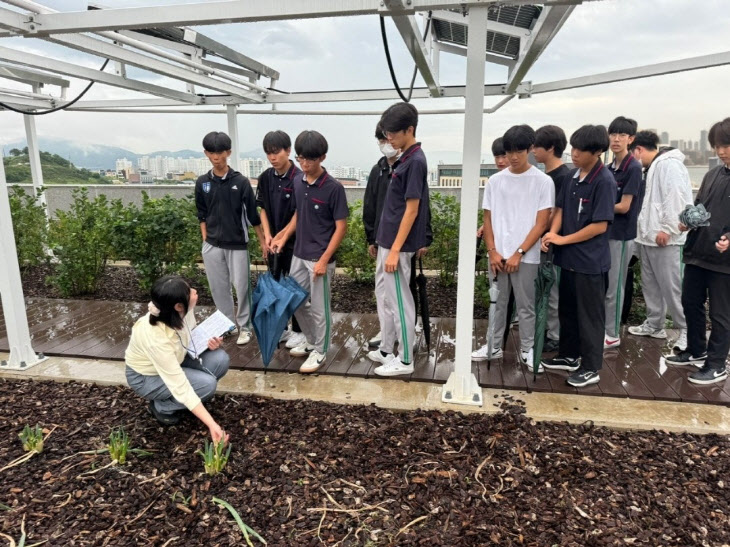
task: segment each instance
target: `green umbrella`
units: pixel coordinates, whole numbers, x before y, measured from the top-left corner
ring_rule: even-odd
[[[535,330],[533,360],[533,373],[535,382],[541,358],[544,344],[545,332],[549,307],[549,299],[551,290],[555,280],[555,270],[553,264],[553,246],[551,245],[547,253],[542,253],[544,260],[541,261],[535,281]]]

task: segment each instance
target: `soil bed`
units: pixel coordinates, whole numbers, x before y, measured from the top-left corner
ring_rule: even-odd
[[[202,459],[194,452],[202,446],[207,431],[189,415],[180,425],[163,430],[146,413],[143,402],[124,387],[0,380],[0,468],[23,453],[17,434],[25,424],[57,427],[46,441],[43,453],[16,467],[0,472],[0,532],[18,540],[24,518],[28,545],[44,540],[48,546],[105,545],[212,546],[246,545],[230,514],[212,502],[214,496],[228,501],[248,524],[272,545],[492,545],[721,545],[730,542],[728,527],[730,447],[727,437],[651,432],[630,432],[552,423],[532,424],[517,400],[504,404],[503,413],[491,416],[430,411],[395,413],[373,407],[342,406],[308,401],[281,401],[245,396],[218,396],[207,406],[231,435],[233,450],[225,473],[212,478],[202,474]],[[105,447],[110,428],[122,425],[130,435],[132,446],[154,451],[152,457],[131,456],[127,465],[106,467],[110,456],[77,454]]]

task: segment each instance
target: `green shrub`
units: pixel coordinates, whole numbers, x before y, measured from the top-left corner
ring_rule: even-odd
[[[430,269],[438,269],[441,282],[445,287],[455,284],[458,262],[459,230],[460,210],[456,197],[448,196],[433,191],[430,195],[432,218],[431,222],[434,236],[433,242],[426,257],[426,261]]]
[[[140,286],[147,291],[160,276],[171,274],[180,275],[195,278],[197,271],[196,263],[200,258],[202,243],[193,196],[177,199],[168,195],[161,198],[150,198],[147,193],[142,192],[143,202],[141,208],[133,204],[122,209],[113,222],[112,237],[116,258],[127,258],[140,277]]]
[[[28,266],[35,266],[47,261],[46,247],[48,242],[48,225],[44,206],[37,203],[35,198],[19,187],[13,185],[9,196],[11,215],[13,221],[14,235],[17,251],[18,260],[21,268]]]
[[[362,216],[362,201],[359,200],[349,206],[349,215],[347,223],[347,232],[341,244],[337,254],[338,261],[351,278],[359,282],[373,282],[375,277],[375,260],[368,255],[368,243],[366,238]]]
[[[93,293],[113,252],[112,241],[113,220],[123,215],[123,207],[119,199],[110,203],[103,194],[90,201],[86,187],[73,190],[73,202],[69,211],[56,211],[56,218],[50,222],[49,244],[58,262],[54,275],[49,278],[63,296],[67,296]]]

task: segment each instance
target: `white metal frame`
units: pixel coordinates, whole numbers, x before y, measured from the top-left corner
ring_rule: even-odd
[[[489,6],[533,4],[534,0],[275,0],[239,0],[59,13],[32,0],[0,0],[0,37],[19,36],[42,39],[78,50],[115,63],[115,74],[0,45],[0,78],[31,85],[31,91],[0,88],[0,101],[25,109],[44,109],[66,105],[69,82],[60,76],[79,78],[147,95],[143,98],[134,97],[116,100],[82,100],[68,109],[79,112],[95,112],[225,114],[233,146],[233,162],[238,162],[238,114],[288,115],[380,115],[380,110],[336,110],[278,109],[283,105],[361,101],[391,101],[399,99],[394,89],[299,92],[287,93],[275,90],[280,73],[185,26],[342,16],[379,15],[392,18],[426,85],[413,89],[413,99],[465,98],[465,108],[420,108],[420,114],[464,114],[464,145],[459,257],[459,277],[457,300],[455,369],[444,387],[443,401],[466,404],[482,404],[482,393],[471,370],[474,282],[473,227],[476,223],[483,119],[482,113],[493,113],[514,97],[526,98],[537,94],[730,64],[730,51],[535,85],[524,77],[571,14],[575,6],[591,0],[542,0],[543,9],[531,31],[488,20]],[[37,359],[31,346],[10,219],[6,180],[0,164],[0,259],[9,266],[0,270],[0,289],[11,348],[11,366],[29,366]],[[425,40],[414,16],[433,10],[433,16],[468,25],[467,48],[437,41],[432,31]],[[442,54],[455,54],[467,57],[466,85],[445,87],[439,84],[439,68]],[[521,48],[516,60],[485,51],[487,28],[520,38]],[[24,115],[35,188],[42,185],[34,119]],[[484,84],[485,61],[509,67],[507,81],[495,84]],[[170,80],[171,86],[128,77],[127,64]],[[494,106],[484,109],[484,98],[490,95],[501,98]],[[139,30],[167,28],[168,34],[151,36]],[[43,86],[58,86],[59,94],[50,94]],[[453,13],[451,9],[461,10],[466,16]],[[217,92],[206,96],[205,90]]]

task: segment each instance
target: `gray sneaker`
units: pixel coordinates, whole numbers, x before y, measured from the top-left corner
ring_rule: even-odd
[[[688,380],[692,383],[702,385],[711,384],[724,381],[728,378],[728,374],[725,368],[720,370],[704,368],[689,375]]]
[[[650,326],[646,321],[638,326],[631,326],[628,328],[628,332],[633,335],[638,336],[647,336],[659,339],[667,339],[667,334],[665,329],[661,328],[657,329]]]

